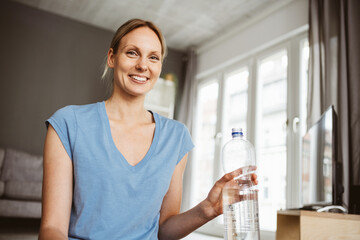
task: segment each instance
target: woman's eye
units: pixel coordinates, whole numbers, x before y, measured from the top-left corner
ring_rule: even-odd
[[[130,50],[132,51],[127,51],[128,56],[129,55],[136,56],[137,55],[136,51]]]
[[[157,60],[158,62],[159,58],[160,57],[155,56],[151,56],[150,59],[153,60]]]

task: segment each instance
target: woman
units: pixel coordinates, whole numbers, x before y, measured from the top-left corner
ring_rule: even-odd
[[[134,18],[122,25],[116,32],[107,55],[107,66],[112,72],[112,95],[107,101],[81,106],[68,106],[59,110],[46,122],[48,127],[44,149],[44,168],[42,218],[39,239],[104,239],[180,239],[223,212],[221,199],[222,189],[226,182],[232,180],[236,173],[226,174],[214,185],[206,199],[189,211],[179,214],[182,194],[182,180],[188,152],[194,147],[189,132],[183,124],[160,116],[143,108],[145,95],[153,88],[160,74],[166,51],[164,39],[159,29],[150,22]],[[253,178],[256,183],[255,174]]]

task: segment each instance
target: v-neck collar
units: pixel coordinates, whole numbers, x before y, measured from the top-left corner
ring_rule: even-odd
[[[105,125],[106,133],[110,147],[115,157],[119,159],[123,165],[124,166],[131,171],[136,171],[143,167],[150,158],[155,150],[158,141],[159,129],[159,123],[157,114],[155,112],[149,111],[153,115],[155,122],[155,131],[153,139],[150,147],[148,151],[141,161],[134,166],[130,164],[116,146],[111,133],[110,122],[107,114],[105,105],[105,101],[101,102],[100,101],[98,105],[99,107],[99,112],[103,121]]]

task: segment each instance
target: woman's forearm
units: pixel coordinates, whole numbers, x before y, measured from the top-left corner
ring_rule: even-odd
[[[193,208],[185,212],[171,217],[161,224],[159,228],[159,239],[164,239],[168,240],[177,239],[181,239],[217,216],[207,211],[208,205],[205,200]]]
[[[63,234],[60,230],[53,228],[48,227],[40,229],[39,237],[37,238],[40,240],[66,240],[68,239],[67,235]]]

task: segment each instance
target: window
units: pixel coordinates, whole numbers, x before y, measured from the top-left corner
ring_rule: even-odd
[[[308,51],[309,51],[306,35],[302,34],[293,37],[277,45],[256,53],[227,68],[221,69],[210,77],[199,79],[197,105],[197,111],[194,117],[196,123],[194,137],[195,144],[192,173],[192,182],[191,207],[203,200],[206,196],[216,180],[223,175],[220,158],[222,146],[231,138],[231,127],[242,127],[246,136],[255,146],[257,159],[259,184],[259,196],[260,230],[272,233],[273,238],[276,227],[276,214],[278,209],[299,206],[300,200],[300,176],[298,164],[300,160],[301,146],[301,138],[305,132]],[[223,234],[222,215],[217,220],[212,221],[199,230],[200,231],[221,236]]]
[[[246,132],[248,100],[248,84],[249,72],[247,66],[240,69],[232,72],[231,72],[225,76],[224,92],[223,99],[224,97],[223,108],[223,115],[222,113],[223,121],[223,133],[231,133],[231,129],[234,127],[241,127]],[[223,141],[223,145],[232,138],[230,134],[224,134]]]
[[[300,114],[301,120],[300,118],[301,127],[300,125],[301,136],[305,135],[307,127],[306,123],[307,111],[306,102],[307,104],[307,97],[308,77],[308,73],[309,51],[309,44],[308,39],[303,39],[300,43],[300,74]]]
[[[276,214],[278,209],[286,207],[286,185],[287,147],[286,143],[287,133],[286,129],[287,113],[287,77],[288,55],[287,51],[282,49],[260,60],[257,67],[258,71],[258,81],[257,108],[259,113],[257,117],[258,119],[256,128],[258,129],[256,138],[257,140],[257,161],[259,182],[265,182],[266,178],[267,196],[262,194],[264,185],[259,184],[259,217],[261,229],[272,230],[276,230],[276,221],[271,221],[276,219]]]
[[[203,200],[207,195],[213,184],[213,176],[215,156],[215,135],[217,130],[216,126],[217,120],[217,106],[219,85],[217,81],[213,79],[199,86],[197,105],[198,116],[195,123],[195,135],[196,149],[194,159],[197,159],[194,164],[192,175],[193,176],[192,189],[191,195],[193,196],[192,202],[196,203],[196,204]]]

